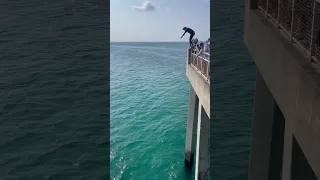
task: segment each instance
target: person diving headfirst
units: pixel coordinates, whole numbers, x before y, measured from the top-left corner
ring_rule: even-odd
[[[187,31],[190,35],[189,40],[190,46],[192,43],[192,38],[194,37],[195,33],[192,29],[187,27],[183,27],[184,32],[185,31],[183,35],[182,35],[180,39],[182,39],[182,38],[186,33]]]

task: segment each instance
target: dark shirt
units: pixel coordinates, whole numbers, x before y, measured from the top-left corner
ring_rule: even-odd
[[[190,28],[186,28],[185,32],[188,32],[190,34],[195,34],[195,32]]]

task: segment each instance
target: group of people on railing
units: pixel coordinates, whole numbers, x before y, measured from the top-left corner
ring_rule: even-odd
[[[187,31],[190,35],[189,40],[190,46],[189,53],[191,53],[189,57],[189,63],[193,64],[201,73],[201,74],[205,76],[208,81],[210,78],[209,74],[210,70],[210,38],[207,39],[205,43],[201,42],[196,38],[193,38],[195,34],[195,33],[191,28],[183,27],[184,33],[181,37],[182,40],[182,38],[186,33]]]
[[[184,33],[181,37],[181,38],[188,32],[190,34],[189,41],[191,49],[197,53],[199,55],[203,52],[210,54],[210,38],[207,39],[205,43],[201,42],[196,38],[193,38],[195,34],[195,33],[192,29],[187,27],[183,27]]]
[[[207,39],[205,43],[201,42],[196,38],[194,38],[193,40],[192,38],[191,47],[191,48],[199,52],[205,52],[209,54],[210,54],[210,38]]]
[[[189,40],[190,46],[192,53],[196,55],[195,59],[199,59],[197,58],[200,57],[205,60],[210,61],[210,38],[207,39],[205,43],[201,42],[196,38],[192,38],[195,36],[195,33],[193,29],[187,27],[183,27],[184,32],[185,31],[181,37],[182,38],[188,32],[190,35]]]

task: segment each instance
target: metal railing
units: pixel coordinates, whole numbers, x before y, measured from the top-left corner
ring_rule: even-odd
[[[320,44],[318,40],[320,33],[320,6],[318,0],[258,0],[258,6],[261,11],[265,14],[268,19],[272,20],[276,24],[278,28],[283,30],[289,37],[291,43],[295,43],[310,57],[310,61],[314,61],[320,64]]]
[[[188,63],[210,84],[210,54],[205,52],[201,52],[200,55],[196,50],[189,48],[188,51]]]

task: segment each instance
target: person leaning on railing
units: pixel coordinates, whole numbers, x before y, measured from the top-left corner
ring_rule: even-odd
[[[197,47],[198,54],[196,56],[196,60],[198,58],[203,51],[204,49],[204,44],[201,42],[199,46],[200,47]]]
[[[205,46],[204,43],[201,42],[198,48],[197,49],[198,53],[197,53],[195,58],[197,59],[199,56],[202,57],[207,60],[210,61],[210,57],[209,59],[210,54],[210,50],[208,46],[206,48],[206,44]],[[200,56],[201,55],[203,56]]]

